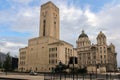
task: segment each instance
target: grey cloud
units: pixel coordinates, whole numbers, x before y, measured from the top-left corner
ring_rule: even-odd
[[[25,44],[12,42],[2,41],[0,43],[0,47],[1,51],[5,53],[10,52],[12,56],[13,55],[18,55],[19,53],[19,48],[21,48],[25,46]]]
[[[120,15],[119,17],[120,11],[120,5],[113,5],[115,6],[104,8],[106,9],[102,9],[100,12],[96,13],[92,12],[90,13],[86,13],[88,14],[88,18],[87,15],[86,17],[84,11],[80,10],[82,9],[73,8],[75,9],[73,13],[73,15],[68,15],[70,14],[69,11],[70,7],[67,9],[65,10],[68,10],[66,14],[60,14],[62,15],[61,24],[61,39],[65,39],[64,40],[69,42],[73,44],[75,47],[76,45],[76,43],[75,43],[78,37],[81,32],[82,29],[86,30],[85,31],[89,36],[90,40],[94,43],[96,43],[96,38],[99,32],[99,31],[103,31],[107,37],[108,45],[111,43],[115,44],[116,48],[116,52],[118,52],[118,56],[117,57],[119,65],[120,67],[120,58],[119,60],[120,54],[120,50],[119,45],[120,47],[119,39],[120,41],[120,35],[119,35],[120,33],[119,28],[120,30],[119,24],[120,26]],[[78,16],[74,21],[74,18],[76,14],[75,10],[76,11],[78,11],[82,12],[82,13],[78,15]],[[96,25],[92,25],[93,23],[87,21],[90,19],[96,19],[92,21],[94,22],[95,20]],[[90,16],[92,15],[91,14],[95,16],[91,17]],[[68,17],[68,21],[67,19]],[[62,10],[61,11],[62,13]]]

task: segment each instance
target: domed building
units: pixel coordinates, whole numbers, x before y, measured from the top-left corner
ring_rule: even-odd
[[[111,71],[115,71],[117,68],[117,64],[116,57],[115,46],[111,43],[108,47],[107,42],[107,40],[105,35],[101,30],[97,37],[96,40],[97,38],[97,44],[91,44],[91,40],[90,42],[88,35],[83,31],[82,32],[79,36],[77,42],[76,40],[77,49],[76,47],[78,58],[78,64],[79,68],[87,68],[87,69],[89,73],[93,73],[94,71],[94,73],[98,72],[102,73],[101,72]]]
[[[82,31],[82,32],[78,38],[77,45],[78,48],[86,47],[90,46],[91,43],[88,36],[87,37],[87,33],[86,35],[84,31]]]

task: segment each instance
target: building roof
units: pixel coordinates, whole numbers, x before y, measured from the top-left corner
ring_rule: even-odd
[[[84,30],[82,30],[82,32],[79,36],[79,38],[88,37],[87,34],[84,33]]]
[[[98,38],[105,37],[106,38],[105,34],[101,31],[100,32],[97,37]]]
[[[56,8],[59,10],[59,9],[52,1],[48,1],[48,2],[41,5],[41,7],[45,6],[46,5],[51,4]]]
[[[48,45],[59,44],[63,44],[64,46],[64,43],[69,45],[73,46],[73,45],[67,42],[60,40],[59,41],[51,43]]]

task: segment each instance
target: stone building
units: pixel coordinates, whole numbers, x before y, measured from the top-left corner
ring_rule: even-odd
[[[87,35],[83,30],[82,32],[78,38],[77,42],[76,40],[77,47],[76,50],[77,48],[78,60],[78,64],[80,68],[84,68],[85,67],[87,68],[88,72],[94,72],[98,71],[99,72],[114,71],[117,69],[117,63],[116,59],[117,53],[115,51],[115,47],[112,43],[109,45],[107,45],[107,40],[105,35],[103,34],[105,33],[100,32],[97,37],[96,40],[97,38],[97,44],[91,44],[91,41],[90,41],[88,36]]]
[[[72,56],[73,50],[73,46],[70,44],[66,42],[59,39],[59,8],[54,5],[51,1],[49,1],[41,6],[40,17],[40,28],[39,37],[33,38],[28,41],[28,46],[19,50],[20,54],[19,59],[19,71],[31,71],[29,70],[40,72],[48,72],[52,70],[52,68],[56,66],[60,61],[65,64],[68,64],[69,57]]]
[[[105,33],[100,32],[97,37],[97,44],[91,44],[91,42],[88,37],[83,30],[82,32],[78,38],[77,42],[76,40],[77,46],[77,48],[73,48],[73,44],[72,46],[70,43],[60,40],[59,34],[60,28],[59,8],[54,5],[51,1],[50,1],[46,3],[42,5],[41,4],[40,19],[40,29],[39,36],[28,40],[28,46],[24,48],[19,49],[20,54],[19,57],[19,61],[18,70],[21,71],[25,71],[23,72],[30,71],[44,72],[48,72],[52,71],[52,68],[56,66],[60,61],[65,64],[69,64],[69,58],[72,57],[78,57],[78,65],[76,65],[76,67],[83,68],[87,68],[89,72],[97,72],[95,71],[101,72],[112,71],[116,70],[117,66],[116,56],[117,56],[116,52],[115,51],[115,47],[112,43],[109,45],[107,45],[107,40],[105,35],[103,34]]]

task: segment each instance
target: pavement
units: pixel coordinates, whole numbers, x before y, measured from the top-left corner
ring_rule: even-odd
[[[3,73],[1,74],[0,72],[0,78],[6,78],[15,79],[28,80],[44,80],[44,76],[39,76],[41,75],[38,76],[26,75],[13,74],[7,74],[6,76],[5,72],[3,75]]]
[[[27,75],[20,75],[16,74],[18,75],[11,74],[7,74],[9,75],[2,74],[1,76],[0,74],[0,78],[10,78],[15,79],[28,80],[44,80],[44,76],[42,75],[35,76]],[[68,78],[66,79],[64,80],[73,80],[72,78]],[[52,77],[52,80],[60,80],[60,79],[53,79]],[[89,80],[91,79],[84,79],[85,80]],[[98,79],[99,80],[105,80],[103,79]],[[82,80],[82,79],[78,79],[78,80]],[[92,79],[92,80],[96,80],[96,79]],[[47,79],[45,80],[50,80],[48,79]],[[62,80],[63,80],[65,79],[61,79]]]
[[[0,79],[3,78],[7,78],[19,80],[20,78],[20,80],[49,80],[50,78],[49,76],[49,79],[45,78],[47,79],[44,79],[44,76],[43,75],[39,75],[35,76],[25,74],[25,75],[18,74],[14,74],[8,73],[7,75],[4,73],[0,73]],[[67,78],[66,80],[74,80],[71,78]],[[52,78],[52,80],[60,80],[59,78],[55,79]],[[61,80],[65,80],[65,79],[62,78]],[[85,80],[91,80],[89,79],[84,79]],[[82,79],[78,79],[78,80],[82,80]],[[92,80],[94,80],[93,78]]]

